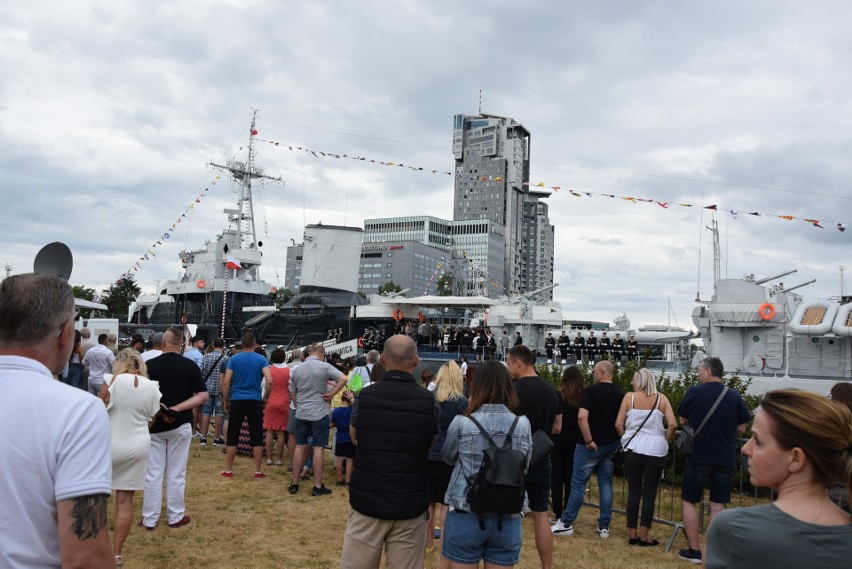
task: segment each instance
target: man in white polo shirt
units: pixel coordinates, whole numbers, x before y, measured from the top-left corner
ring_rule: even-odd
[[[5,278],[0,285],[0,407],[0,452],[3,461],[0,470],[0,563],[4,568],[65,567],[107,568],[116,566],[108,531],[107,505],[111,492],[111,455],[109,423],[103,402],[54,379],[68,361],[75,339],[74,321],[76,317],[73,294],[67,282],[52,275],[24,274]]]

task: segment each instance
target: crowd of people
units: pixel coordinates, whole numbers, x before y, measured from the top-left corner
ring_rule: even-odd
[[[677,427],[694,432],[694,446],[686,461],[681,492],[683,522],[689,546],[677,554],[683,559],[713,567],[751,567],[761,562],[780,567],[838,567],[852,555],[852,526],[847,508],[852,475],[852,383],[839,383],[829,398],[789,388],[767,393],[753,418],[738,392],[724,386],[722,363],[716,358],[703,359],[698,369],[699,384],[687,390],[677,410],[657,388],[654,375],[639,368],[626,395],[613,382],[613,364],[606,358],[594,364],[594,383],[587,387],[580,367],[565,367],[558,390],[536,374],[535,355],[518,339],[497,339],[486,330],[483,345],[505,350],[505,361],[482,360],[467,382],[466,358],[415,377],[419,365],[418,344],[435,336],[420,325],[382,339],[381,348],[350,362],[326,353],[321,343],[288,354],[279,347],[269,355],[248,332],[228,355],[222,339],[185,338],[180,329],[170,329],[114,350],[108,334],[94,340],[74,325],[78,317],[69,285],[57,277],[30,274],[6,278],[0,285],[0,388],[4,391],[0,427],[17,435],[1,439],[0,500],[7,508],[0,530],[0,557],[8,566],[105,567],[122,565],[124,547],[133,526],[133,493],[144,491],[138,526],[153,532],[164,513],[168,527],[179,528],[193,522],[186,510],[186,469],[191,443],[224,447],[225,479],[241,475],[233,469],[238,451],[252,456],[255,480],[267,477],[262,465],[292,469],[289,494],[299,493],[303,479],[312,479],[311,496],[332,494],[324,482],[326,447],[332,445],[337,486],[347,489],[351,508],[343,538],[341,567],[401,567],[423,567],[425,555],[440,545],[441,567],[517,565],[523,544],[521,516],[531,517],[536,551],[542,568],[553,566],[553,538],[572,536],[591,475],[596,474],[600,500],[596,536],[608,540],[612,521],[614,460],[623,454],[627,487],[628,544],[642,548],[660,544],[650,533],[662,471]],[[742,449],[753,485],[775,489],[778,497],[769,505],[728,510],[738,439],[752,420],[751,437]],[[709,485],[710,519],[705,551],[700,550],[698,505]],[[35,405],[50,418],[45,429],[20,429]],[[107,499],[114,490],[114,538],[108,534]],[[440,343],[467,345],[464,328]],[[560,337],[553,349],[568,350]],[[471,347],[482,337],[471,332]]]

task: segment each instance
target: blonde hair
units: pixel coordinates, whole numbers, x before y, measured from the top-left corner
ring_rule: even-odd
[[[463,380],[461,370],[456,361],[449,361],[438,370],[435,380],[436,386],[435,395],[437,402],[442,402],[453,399],[457,399],[463,396]]]
[[[773,437],[782,449],[800,448],[811,465],[815,481],[827,487],[839,479],[852,492],[852,459],[849,454],[852,447],[852,413],[846,406],[837,404],[818,394],[796,389],[781,389],[766,393],[761,401],[759,412],[767,414],[771,420]]]
[[[634,375],[634,379],[636,379],[636,391],[641,391],[647,396],[655,396],[658,392],[656,384],[656,379],[650,370],[646,368],[641,368]]]
[[[147,376],[147,368],[138,351],[131,348],[127,348],[119,351],[115,358],[113,369],[113,374],[118,375],[124,373],[129,373]]]

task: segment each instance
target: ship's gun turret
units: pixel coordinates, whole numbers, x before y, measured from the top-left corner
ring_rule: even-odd
[[[803,283],[792,287],[786,287],[780,290],[779,292],[781,292],[786,293],[803,287],[813,283],[818,279],[813,279],[811,280]]]
[[[760,285],[765,283],[797,272],[797,268],[774,276],[755,281],[755,284]],[[810,283],[805,283],[808,284]],[[803,286],[805,285],[800,285]],[[791,289],[786,289],[789,290]]]
[[[551,290],[557,286],[559,283],[540,288],[523,294],[523,298],[527,299],[531,299],[540,294],[547,291]]]

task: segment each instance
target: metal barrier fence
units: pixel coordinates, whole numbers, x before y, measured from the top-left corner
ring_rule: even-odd
[[[657,491],[655,506],[654,523],[671,527],[671,533],[665,545],[665,551],[669,552],[672,548],[679,531],[685,532],[685,527],[681,521],[681,501],[677,474],[682,472],[685,460],[671,444],[663,477]],[[748,439],[738,438],[737,464],[734,479],[737,483],[737,488],[732,488],[731,506],[742,506],[768,503],[775,499],[774,491],[750,487],[748,483],[748,458],[739,451]],[[613,513],[626,515],[627,483],[625,475],[613,477]],[[590,478],[585,491],[588,496],[583,505],[600,509],[600,503],[594,501],[597,491],[597,484],[593,484]],[[706,520],[709,513],[709,501],[702,500],[698,505],[699,523],[699,532],[704,533]],[[617,500],[619,493],[615,492],[616,485],[619,478],[621,486],[620,500]],[[708,496],[705,490],[704,497]]]

